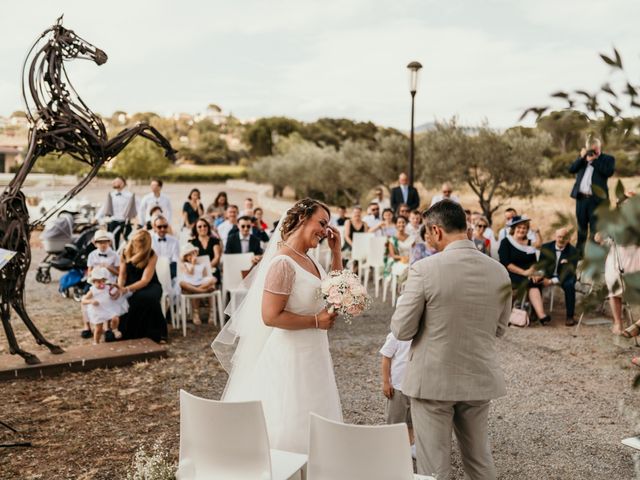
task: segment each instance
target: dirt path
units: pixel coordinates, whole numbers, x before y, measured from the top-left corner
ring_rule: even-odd
[[[634,474],[632,451],[619,443],[621,439],[638,432],[632,414],[640,411],[640,395],[629,387],[635,371],[628,368],[632,347],[614,344],[606,326],[585,327],[576,339],[557,318],[550,328],[534,327],[524,330],[510,329],[499,348],[508,383],[509,395],[494,402],[490,419],[490,431],[500,479],[630,479]],[[34,444],[33,448],[0,450],[0,479],[122,479],[136,449],[160,438],[173,457],[177,459],[179,427],[178,391],[182,388],[204,397],[219,398],[227,378],[214,359],[209,345],[216,332],[212,326],[190,327],[186,339],[172,332],[169,359],[122,368],[66,375],[38,380],[24,380],[0,383],[4,398],[0,418],[22,431]],[[379,386],[379,349],[387,332],[391,307],[377,303],[372,313],[347,325],[340,322],[331,333],[331,345],[346,422],[375,424],[382,422],[384,401]],[[79,344],[79,304],[57,296],[55,283],[44,286],[35,282],[30,274],[27,294],[30,311],[48,338],[63,345]],[[39,350],[19,321],[13,321],[22,345],[35,352]],[[455,478],[462,478],[458,454],[454,455]],[[7,353],[6,340],[0,332],[0,353]],[[18,439],[0,430],[0,442]]]

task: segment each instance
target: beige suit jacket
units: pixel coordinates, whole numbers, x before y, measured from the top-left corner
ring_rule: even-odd
[[[460,240],[450,243],[442,252],[412,264],[402,297],[399,300],[391,321],[391,331],[400,340],[413,340],[402,390],[404,394],[412,397],[432,400],[455,401],[487,400],[505,395],[506,391],[503,374],[498,362],[496,350],[496,338],[503,335],[507,327],[511,309],[511,285],[507,271],[500,263],[479,252],[471,241]]]

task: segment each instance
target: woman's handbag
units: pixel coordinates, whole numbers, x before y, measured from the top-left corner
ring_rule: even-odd
[[[525,310],[524,305],[527,293],[525,293],[520,304],[520,308],[518,308],[516,300],[512,309],[509,321],[509,325],[512,325],[520,327],[526,327],[530,324],[529,316],[527,310]]]

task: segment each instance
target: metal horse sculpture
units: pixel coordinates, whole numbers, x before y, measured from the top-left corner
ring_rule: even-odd
[[[30,318],[24,305],[25,280],[31,260],[30,243],[30,232],[39,226],[86,186],[96,175],[103,164],[118,154],[137,136],[147,138],[162,147],[169,158],[174,158],[175,152],[166,138],[150,125],[142,123],[124,130],[110,139],[100,118],[92,112],[80,98],[72,86],[65,69],[65,62],[74,59],[88,59],[102,66],[107,60],[107,54],[85,41],[72,31],[64,28],[61,16],[55,25],[43,32],[31,48],[23,66],[23,82],[22,91],[30,126],[28,149],[24,161],[19,170],[0,196],[0,248],[18,252],[0,272],[0,315],[10,348],[10,353],[22,356],[28,364],[41,363],[37,356],[19,348],[10,320],[10,306],[16,312],[40,345],[45,345],[53,354],[64,353],[61,348],[46,340]],[[28,174],[32,170],[37,158],[51,152],[65,153],[91,167],[89,173],[61,199],[55,207],[31,224],[21,188]]]

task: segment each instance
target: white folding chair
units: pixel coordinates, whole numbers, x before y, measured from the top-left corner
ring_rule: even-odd
[[[170,264],[168,257],[159,257],[156,266],[156,273],[163,290],[161,300],[161,304],[163,315],[166,315],[167,310],[170,310],[172,326],[177,329],[180,319],[178,311],[179,303],[179,297],[171,279]]]
[[[391,305],[395,307],[397,300],[398,290],[402,288],[403,283],[401,286],[399,283],[399,279],[407,272],[409,265],[401,262],[397,262],[392,265],[391,271],[388,277],[384,279],[383,284],[383,302],[386,302],[387,290],[390,286],[391,296]]]
[[[374,238],[374,233],[362,233],[353,233],[352,238],[352,245],[350,265],[351,268],[356,260],[358,263],[358,273],[361,278],[364,271],[361,267],[362,262],[366,260],[370,239]]]
[[[226,309],[227,301],[227,293],[230,297],[230,308],[231,312],[235,311],[238,302],[237,299],[247,291],[242,284],[242,271],[250,270],[252,266],[253,253],[247,253],[245,254],[222,254],[223,273],[222,278],[222,294],[223,304]]]
[[[379,295],[379,288],[383,281],[383,274],[385,265],[384,260],[387,247],[387,237],[372,237],[369,242],[369,246],[366,258],[362,266],[364,270],[364,284],[365,288],[368,288],[369,276],[372,269],[373,271],[373,276],[375,295],[376,299]]]
[[[200,398],[180,389],[180,443],[179,464],[176,476],[177,480],[285,480],[293,478],[305,479],[306,455],[270,449],[262,407],[259,401],[233,403]]]
[[[436,480],[431,477],[414,474],[407,425],[401,424],[372,426],[350,425],[332,421],[311,413],[308,467],[308,480],[332,480],[339,479],[362,480],[400,480],[427,479]]]
[[[191,300],[209,298],[210,309],[209,319],[222,328],[223,307],[221,291],[218,289],[211,292],[205,293],[180,293],[180,311],[183,330],[183,336],[186,336],[186,324],[188,315],[192,309]],[[205,255],[197,257],[197,263],[205,266],[205,276],[211,277],[212,273],[209,256]]]

